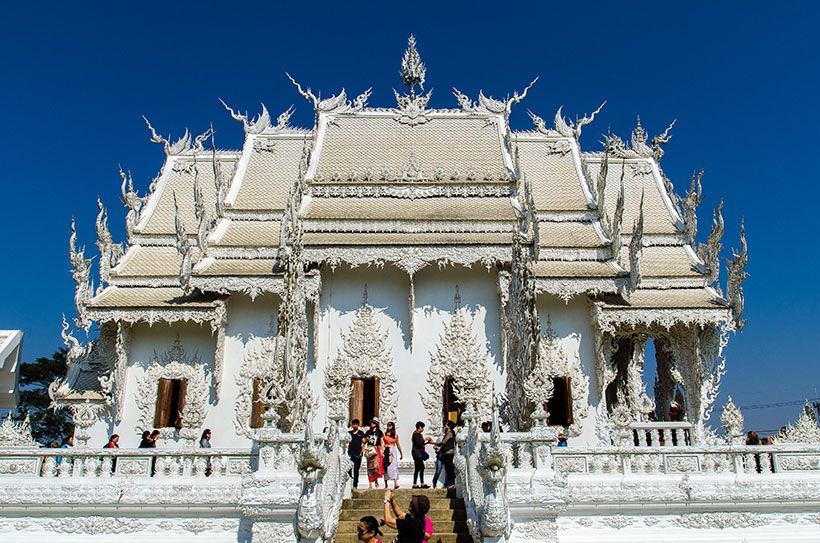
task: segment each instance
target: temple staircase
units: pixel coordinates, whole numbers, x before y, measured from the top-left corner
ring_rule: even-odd
[[[415,494],[425,494],[430,501],[430,510],[428,514],[433,525],[434,534],[429,543],[474,543],[467,526],[465,505],[461,499],[448,497],[446,489],[420,489],[402,488],[394,492],[399,506],[402,510],[407,511],[411,496]],[[353,543],[358,541],[356,531],[360,517],[371,515],[380,520],[384,515],[384,488],[378,490],[354,489],[351,498],[343,500],[339,523],[334,540],[335,543]],[[396,531],[384,525],[381,529],[385,535],[380,539],[386,543],[391,541],[396,535]]]

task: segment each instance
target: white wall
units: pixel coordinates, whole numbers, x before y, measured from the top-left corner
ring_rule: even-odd
[[[236,382],[245,354],[259,347],[260,339],[268,335],[272,316],[276,330],[276,308],[279,303],[278,297],[271,295],[258,296],[253,302],[245,295],[233,295],[228,302],[228,325],[226,329],[221,393],[218,402],[213,386],[209,394],[206,418],[203,427],[212,429],[212,447],[247,447],[251,442],[243,436],[237,435],[234,424],[235,414],[235,404],[239,388]],[[116,433],[120,435],[120,446],[130,448],[138,446],[140,436],[136,429],[141,414],[135,401],[139,381],[157,353],[161,357],[171,346],[178,333],[183,347],[188,355],[196,354],[211,375],[214,371],[214,357],[217,335],[208,324],[176,323],[172,325],[157,323],[151,327],[146,324],[134,325],[130,346],[123,415],[121,423],[114,425],[109,417],[93,427],[88,447],[103,446],[109,434]],[[168,440],[158,446],[173,446],[175,442]]]
[[[454,306],[455,285],[459,285],[462,307],[466,308],[479,344],[484,345],[491,357],[492,371],[497,390],[504,389],[504,374],[501,355],[499,305],[496,273],[477,265],[474,269],[457,267],[440,270],[435,266],[428,266],[415,276],[414,336],[412,347],[409,339],[408,312],[409,279],[406,274],[388,265],[382,269],[367,267],[352,269],[340,267],[333,272],[326,268],[322,272],[321,313],[317,367],[310,377],[314,395],[321,395],[325,367],[333,361],[342,345],[341,334],[347,333],[362,302],[363,286],[367,283],[368,301],[375,309],[375,319],[389,335],[388,343],[394,363],[398,393],[398,428],[401,439],[408,440],[417,420],[427,420],[428,416],[422,405],[419,393],[425,388],[430,358]],[[316,426],[320,430],[326,415],[326,403],[321,401]]]

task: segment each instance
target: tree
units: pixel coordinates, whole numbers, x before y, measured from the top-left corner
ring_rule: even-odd
[[[69,436],[73,434],[73,424],[69,413],[64,410],[55,411],[50,408],[51,400],[48,393],[48,386],[57,379],[61,379],[65,377],[67,369],[66,360],[67,349],[61,348],[50,357],[39,357],[33,362],[26,362],[20,365],[19,382],[20,394],[19,413],[19,418],[30,417],[33,438],[44,446],[54,441],[61,444]]]

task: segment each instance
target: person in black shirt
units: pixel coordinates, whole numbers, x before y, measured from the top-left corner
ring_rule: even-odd
[[[351,422],[352,429],[347,432],[351,437],[347,450],[348,455],[353,465],[352,470],[353,488],[358,488],[358,483],[360,467],[361,466],[363,442],[365,435],[359,428],[360,422],[358,419],[353,419]]]
[[[429,455],[425,449],[426,444],[432,442],[431,438],[423,436],[425,425],[422,421],[418,421],[415,426],[415,430],[412,435],[411,440],[412,446],[411,453],[414,463],[413,488],[429,488],[429,485],[425,484],[424,479],[424,461],[428,459]]]
[[[394,501],[394,495],[392,490],[386,490],[384,500],[384,523],[388,526],[396,529],[398,533],[394,543],[423,543],[425,539],[425,516],[430,509],[429,499],[423,495],[414,495],[411,499],[408,513],[404,513]]]

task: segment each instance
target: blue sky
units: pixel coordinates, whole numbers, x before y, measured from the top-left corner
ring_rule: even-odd
[[[627,137],[638,113],[652,135],[678,118],[662,166],[682,194],[693,171],[705,166],[705,201],[700,210],[701,238],[708,233],[712,208],[725,197],[726,246],[736,245],[739,220],[745,217],[750,253],[746,294],[748,327],[731,341],[721,403],[728,391],[740,406],[818,397],[818,305],[814,288],[820,264],[815,243],[814,206],[818,180],[815,146],[820,125],[817,22],[819,8],[809,3],[650,2],[608,3],[467,4],[409,2],[394,6],[338,3],[301,8],[270,2],[139,3],[140,8],[107,4],[82,8],[77,4],[39,2],[32,7],[6,5],[0,25],[0,182],[0,229],[4,234],[4,262],[0,274],[5,291],[0,302],[0,327],[25,330],[24,359],[50,354],[58,347],[60,314],[72,310],[73,285],[66,256],[70,217],[76,214],[81,241],[93,247],[97,194],[109,208],[115,237],[122,240],[123,207],[118,202],[117,163],[131,170],[142,192],[161,166],[162,148],[149,143],[141,115],[146,114],[161,133],[180,135],[186,126],[199,133],[213,122],[219,147],[239,148],[243,133],[219,105],[218,96],[237,108],[256,111],[263,100],[274,115],[295,104],[294,123],[309,126],[313,112],[284,76],[284,71],[327,95],[344,86],[351,95],[373,86],[372,105],[392,105],[392,88],[400,85],[397,68],[409,33],[416,33],[435,107],[454,107],[453,85],[471,96],[483,91],[500,97],[522,87],[536,75],[542,77],[512,117],[513,128],[529,128],[528,107],[546,119],[562,104],[569,117],[593,110],[604,98],[609,101],[597,120],[584,131],[582,144],[592,150],[606,129]],[[767,431],[796,416],[799,407],[746,410],[747,426]]]

